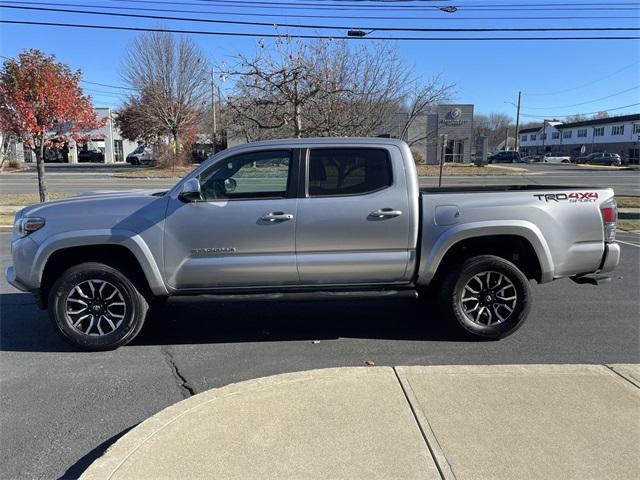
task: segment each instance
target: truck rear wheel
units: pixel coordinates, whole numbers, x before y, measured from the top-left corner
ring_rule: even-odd
[[[107,265],[99,263],[83,263],[67,269],[53,286],[49,294],[49,312],[51,320],[66,341],[84,350],[96,351],[113,349],[126,344],[135,338],[142,328],[147,314],[148,304],[145,298],[128,278],[117,270]]]
[[[493,339],[503,338],[515,332],[522,324],[528,315],[531,305],[531,295],[529,282],[525,275],[511,262],[493,255],[483,255],[470,258],[449,273],[443,281],[440,291],[440,303],[444,312],[452,315],[463,330],[477,337]]]

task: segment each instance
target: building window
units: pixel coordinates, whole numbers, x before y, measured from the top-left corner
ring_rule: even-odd
[[[587,129],[578,129],[577,132],[577,137],[587,137]]]
[[[640,124],[634,124],[633,127],[633,134],[640,134]]]
[[[563,131],[563,138],[568,139],[572,138],[572,130],[567,130]]]
[[[531,134],[530,136],[530,140],[533,141],[537,140],[536,139],[536,134]]]
[[[612,135],[624,135],[624,126],[613,126],[612,129]]]
[[[527,135],[522,135],[521,137],[521,141],[526,142],[527,140]]]
[[[547,135],[546,133],[542,133],[540,136],[541,140],[545,140],[547,139]]]
[[[559,139],[559,132],[555,131],[557,132],[552,132],[552,139]]]
[[[596,137],[600,136],[604,136],[604,127],[597,127],[593,129],[593,136]]]

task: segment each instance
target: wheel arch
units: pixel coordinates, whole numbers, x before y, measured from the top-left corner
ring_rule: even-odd
[[[486,224],[465,224],[454,227],[446,231],[438,237],[420,269],[418,283],[427,284],[437,279],[443,272],[473,256],[482,255],[494,255],[510,261],[520,268],[527,277],[541,283],[552,281],[554,268],[549,248],[545,240],[537,226],[522,221],[517,224],[498,222],[481,222]]]
[[[113,234],[106,235],[94,233],[90,235],[82,235],[74,236],[70,234],[62,238],[53,238],[41,246],[36,254],[32,275],[37,278],[43,307],[46,307],[48,292],[59,274],[71,266],[90,261],[100,262],[125,271],[133,276],[145,293],[157,296],[168,295],[167,291],[159,269],[150,250],[140,237],[134,234]]]

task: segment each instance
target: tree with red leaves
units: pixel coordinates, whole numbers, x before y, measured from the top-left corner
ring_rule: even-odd
[[[44,164],[44,148],[55,138],[67,137],[76,138],[84,131],[101,127],[104,123],[97,119],[91,98],[84,95],[80,85],[81,71],[72,72],[67,65],[56,62],[55,57],[34,49],[21,52],[16,59],[5,60],[0,75],[0,130],[18,136],[34,151],[37,161],[38,183],[40,201],[47,201],[47,193]]]

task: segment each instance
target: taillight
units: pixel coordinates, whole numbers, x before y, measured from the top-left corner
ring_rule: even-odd
[[[600,207],[600,209],[603,221],[604,233],[604,237],[606,242],[611,242],[615,241],[617,218],[617,205],[615,199],[611,197],[611,199],[603,203]]]

